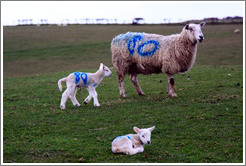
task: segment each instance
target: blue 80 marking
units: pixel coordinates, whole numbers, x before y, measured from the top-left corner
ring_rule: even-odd
[[[76,84],[79,83],[80,79],[80,76],[83,81],[86,86],[88,76],[87,75],[86,73],[75,72],[74,75],[76,76],[75,79]],[[84,77],[83,78],[83,76],[84,76]]]
[[[159,43],[157,41],[153,40],[148,40],[150,41],[145,41],[144,43],[139,46],[138,45],[137,51],[140,56],[149,56],[154,54],[159,47]],[[138,35],[134,36],[128,43],[128,49],[130,53],[130,55],[133,55],[135,51],[136,43],[137,41],[141,41],[142,40],[142,36]],[[147,51],[143,52],[142,49],[145,46],[149,44],[154,44],[155,46],[153,50],[149,51]]]
[[[143,44],[139,46],[137,50],[140,55],[142,56],[146,56],[153,55],[156,51],[158,49],[159,43],[157,41],[153,40],[150,40],[143,43]],[[150,51],[142,52],[141,50],[145,45],[149,45],[147,44],[154,44],[155,46],[155,48],[154,49]]]
[[[142,36],[138,35],[137,35],[133,37],[132,40],[131,39],[128,43],[128,49],[131,55],[133,55],[134,51],[135,53],[136,42],[141,40],[142,38]],[[132,49],[131,47],[132,45]]]

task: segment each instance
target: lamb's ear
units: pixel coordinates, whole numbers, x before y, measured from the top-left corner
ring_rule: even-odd
[[[151,132],[155,129],[155,126],[151,127],[147,129]]]
[[[134,131],[137,133],[141,132],[140,131],[140,129],[136,127],[133,127]]]
[[[186,30],[189,30],[189,24],[186,24],[185,27]]]
[[[201,22],[200,24],[201,28],[205,26],[204,25],[207,23],[205,22]]]
[[[104,66],[103,63],[100,63],[100,69],[104,70]]]

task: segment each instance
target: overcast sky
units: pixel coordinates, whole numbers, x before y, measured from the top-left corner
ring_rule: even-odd
[[[33,19],[33,23],[40,23],[42,19],[46,19],[50,23],[61,23],[69,20],[72,23],[76,22],[80,23],[86,21],[81,19],[89,18],[92,19],[103,18],[112,19],[109,21],[115,21],[116,18],[118,23],[131,23],[132,19],[136,17],[141,17],[145,19],[145,23],[163,23],[165,19],[171,22],[177,22],[194,19],[201,19],[209,17],[214,17],[223,18],[229,16],[244,16],[244,8],[245,4],[243,1],[239,2],[232,1],[230,2],[227,1],[223,2],[220,1],[216,2],[209,1],[205,2],[188,2],[144,1],[21,1],[1,1],[1,19],[3,25],[14,25],[18,24],[18,20],[29,19]]]

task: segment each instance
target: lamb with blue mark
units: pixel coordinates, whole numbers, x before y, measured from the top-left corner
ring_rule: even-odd
[[[62,82],[65,81],[67,85],[67,88],[62,95],[60,106],[61,109],[65,109],[65,105],[68,98],[70,98],[74,106],[77,107],[81,106],[77,100],[76,97],[77,89],[81,87],[85,87],[88,91],[89,93],[88,97],[84,100],[84,104],[85,104],[89,103],[92,98],[94,99],[94,106],[100,106],[99,101],[98,103],[96,88],[100,83],[103,79],[105,77],[111,76],[112,73],[109,68],[101,63],[99,68],[97,72],[93,73],[75,72],[70,74],[66,77],[63,78],[58,81],[58,86],[60,91],[62,91]]]
[[[143,152],[144,150],[144,145],[150,145],[151,141],[151,133],[155,128],[155,126],[148,128],[144,128],[140,129],[136,127],[133,127],[133,130],[137,133],[135,134],[128,134],[123,136],[119,136],[115,138],[112,142],[111,147],[111,151],[114,153],[123,153],[128,155],[132,155]]]

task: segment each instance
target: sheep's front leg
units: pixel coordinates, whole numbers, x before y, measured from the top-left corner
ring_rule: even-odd
[[[99,107],[100,105],[97,98],[97,93],[95,89],[95,87],[90,87],[89,89],[89,93],[90,93],[94,100],[94,106],[95,106]]]
[[[142,96],[145,96],[144,92],[143,92],[138,83],[137,79],[137,75],[132,74],[131,73],[130,78],[138,94]]]
[[[168,80],[168,94],[173,97],[177,97],[176,93],[174,93],[175,85],[173,75],[167,74]]]
[[[120,96],[124,98],[127,97],[125,93],[124,86],[124,81],[123,83],[125,75],[120,75],[118,74],[119,87],[120,95]]]

